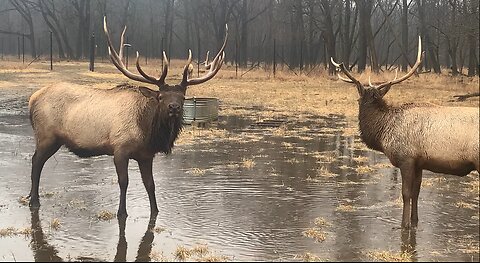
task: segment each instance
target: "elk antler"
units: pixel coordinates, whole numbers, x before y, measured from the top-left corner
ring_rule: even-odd
[[[225,56],[224,50],[226,46],[228,35],[228,27],[229,26],[225,25],[225,37],[224,42],[221,48],[217,54],[214,58],[212,62],[208,63],[208,52],[207,54],[207,58],[205,62],[205,66],[208,71],[204,76],[197,78],[188,79],[188,69],[191,62],[192,58],[191,50],[189,50],[189,57],[186,65],[184,68],[183,78],[180,85],[185,87],[199,84],[203,83],[209,80],[215,76],[220,69],[223,63]]]
[[[333,65],[341,70],[341,72],[345,74],[349,79],[343,77],[339,74],[337,74],[338,78],[343,81],[356,84],[358,86],[362,86],[360,82],[356,79],[354,78],[352,74],[348,71],[343,63],[336,63],[333,58],[334,57],[331,57],[331,61]]]
[[[378,85],[372,85],[369,78],[369,85],[374,88],[381,89],[387,86],[391,86],[395,84],[397,84],[407,79],[412,76],[420,65],[422,61],[424,56],[424,52],[422,52],[421,43],[421,38],[419,35],[419,40],[417,58],[416,62],[407,74],[402,77],[398,79],[397,78],[397,73],[396,71],[395,78],[391,81],[385,82]]]
[[[168,59],[163,51],[163,56],[165,63],[163,68],[162,75],[157,79],[146,74],[141,68],[139,62],[139,51],[136,52],[136,67],[140,75],[132,73],[127,69],[122,60],[123,55],[123,51],[124,35],[126,31],[126,26],[125,26],[120,38],[120,44],[119,53],[117,53],[112,43],[107,27],[106,16],[104,16],[104,31],[106,35],[108,44],[108,51],[112,62],[117,68],[120,71],[127,77],[133,80],[156,85],[160,87],[165,84],[165,79],[167,74],[168,68]]]

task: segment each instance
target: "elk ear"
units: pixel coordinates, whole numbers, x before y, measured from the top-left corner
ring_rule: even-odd
[[[388,85],[381,87],[378,89],[379,93],[379,94],[381,97],[382,99],[390,89],[392,85],[393,84],[388,84]]]
[[[155,91],[150,89],[146,87],[139,87],[139,89],[144,96],[148,98],[151,98],[156,99],[158,94],[158,91]]]

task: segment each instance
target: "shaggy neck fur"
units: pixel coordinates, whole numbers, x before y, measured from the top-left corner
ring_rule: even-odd
[[[142,114],[152,116],[150,125],[145,128],[150,129],[150,133],[147,138],[149,150],[154,154],[160,152],[166,154],[170,154],[173,148],[175,142],[183,127],[183,112],[177,117],[170,117],[166,109],[164,110],[158,109],[158,107],[147,102]],[[125,90],[135,92],[142,96],[138,86],[132,86],[128,84],[121,84],[116,87],[117,90]],[[140,122],[139,125],[143,125]],[[144,98],[148,100],[145,96]]]
[[[394,126],[394,120],[395,114],[393,114],[396,110],[395,108],[387,105],[383,99],[379,99],[369,103],[364,103],[360,102],[359,117],[359,122],[361,137],[365,144],[371,149],[383,152],[384,151],[383,144],[385,137],[389,134],[391,130]]]
[[[170,154],[174,146],[174,142],[177,138],[181,131],[183,127],[183,123],[182,114],[178,117],[170,117],[166,118],[159,113],[157,113],[153,120],[152,131],[149,144],[152,149],[155,153],[160,152],[166,154]]]

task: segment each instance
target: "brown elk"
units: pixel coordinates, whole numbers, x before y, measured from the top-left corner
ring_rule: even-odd
[[[416,62],[409,72],[404,76],[375,86],[369,80],[369,87],[367,88],[354,78],[344,65],[336,63],[332,57],[331,62],[348,78],[337,75],[342,80],[355,85],[360,96],[359,101],[359,126],[362,140],[370,148],[384,153],[389,159],[392,164],[400,169],[402,178],[402,191],[403,205],[402,228],[409,228],[418,224],[418,213],[417,206],[422,178],[422,170],[425,169],[433,172],[464,176],[475,170],[479,171],[479,109],[471,107],[447,107],[430,104],[410,103],[399,106],[389,105],[383,98],[392,85],[398,84],[412,76],[422,62],[421,40],[419,37],[418,53]]]
[[[158,79],[146,74],[139,65],[139,53],[137,52],[136,67],[140,75],[130,72],[125,66],[122,60],[123,43],[126,26],[121,35],[119,53],[115,52],[107,27],[106,18],[104,18],[104,30],[107,38],[109,54],[112,62],[124,75],[133,80],[156,85],[158,90],[124,84],[111,89],[86,88],[64,83],[41,89],[33,94],[29,101],[30,118],[36,141],[36,149],[32,158],[30,207],[40,207],[38,190],[41,172],[46,161],[63,145],[80,157],[86,157],[102,155],[113,155],[120,188],[120,199],[118,216],[127,216],[126,207],[126,193],[128,185],[128,168],[129,158],[138,162],[142,180],[148,194],[151,212],[158,213],[152,171],[152,164],[155,154],[161,152],[169,155],[182,128],[183,104],[187,87],[203,83],[214,77],[220,69],[224,60],[224,51],[227,40],[227,32],[221,49],[210,64],[206,74],[198,78],[190,78],[188,72],[192,57],[190,49],[188,61],[183,71],[183,77],[179,85],[169,85],[165,83],[168,69],[168,61],[164,51],[163,55],[165,64],[161,75]]]

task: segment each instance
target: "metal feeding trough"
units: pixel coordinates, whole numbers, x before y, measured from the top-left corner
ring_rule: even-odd
[[[218,115],[219,103],[217,98],[202,98],[194,97],[185,99],[183,108],[184,110],[184,123],[188,124],[197,123],[207,123],[218,119]]]

